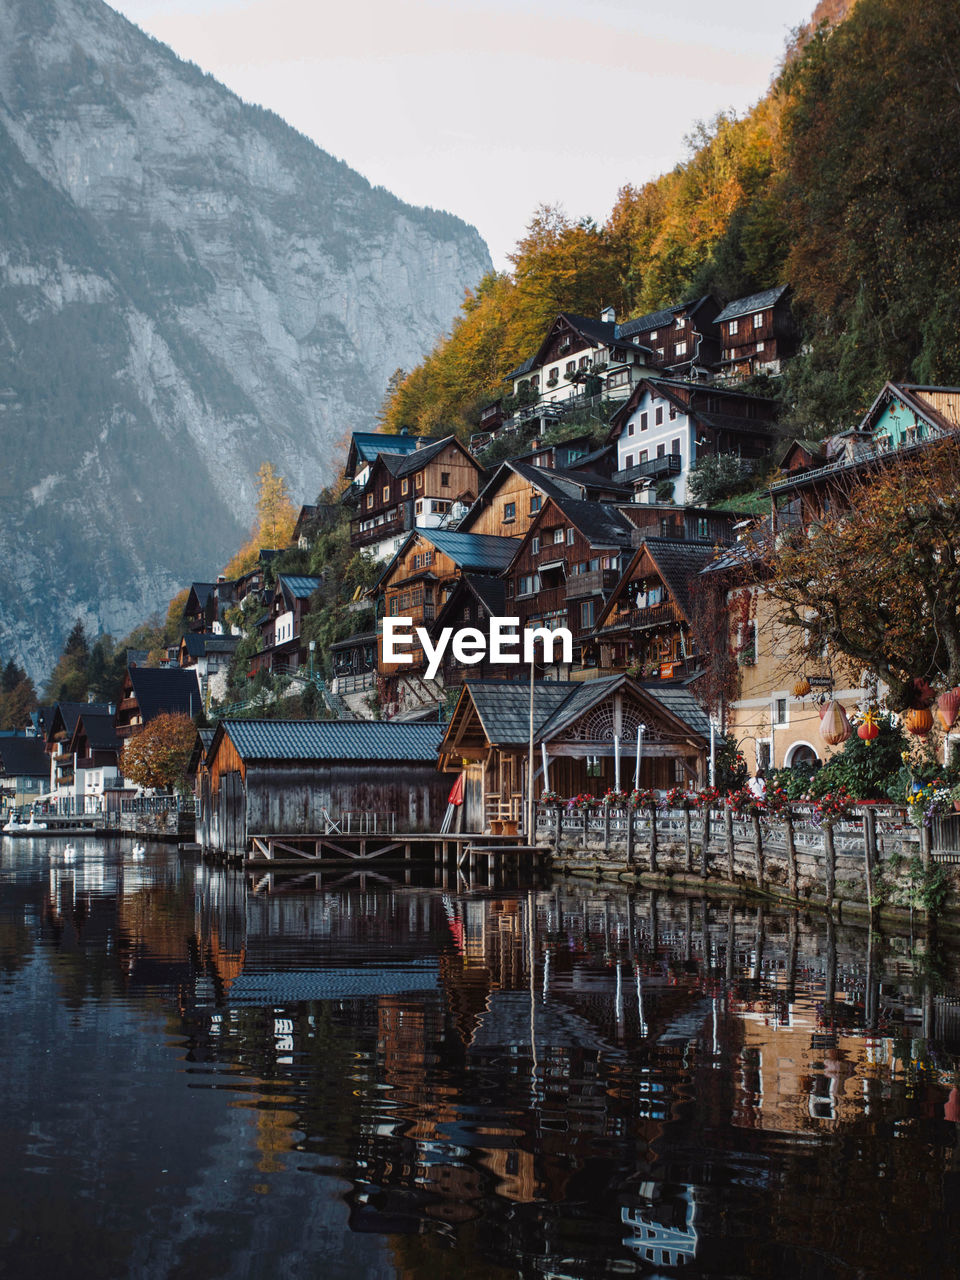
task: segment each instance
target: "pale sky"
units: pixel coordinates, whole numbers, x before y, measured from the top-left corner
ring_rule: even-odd
[[[764,93],[782,55],[788,32],[808,18],[816,0],[688,0],[682,4],[642,0],[340,0],[111,0],[113,7],[249,101],[270,108],[326,150],[407,202],[446,210],[477,226],[500,269],[540,203],[560,204],[571,217],[606,219],[624,183],[640,184],[670,168],[687,154],[683,141],[698,120],[710,120],[720,109],[746,110]]]

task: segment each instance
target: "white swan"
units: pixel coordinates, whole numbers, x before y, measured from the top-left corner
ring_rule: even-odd
[[[76,855],[77,850],[75,845],[71,842],[68,842],[63,851],[63,855],[65,859],[72,860]]]
[[[133,847],[132,854],[133,858],[139,860],[144,858],[145,854],[145,847],[141,842],[136,842]]]

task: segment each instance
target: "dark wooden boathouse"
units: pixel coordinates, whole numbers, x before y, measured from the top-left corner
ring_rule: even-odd
[[[274,721],[226,720],[219,723],[198,776],[199,808],[197,839],[204,849],[231,855],[243,855],[253,835],[289,836],[326,833],[332,823],[346,831],[374,830],[410,833],[439,831],[446,808],[451,779],[437,771],[437,751],[444,731],[441,724],[361,721]]]

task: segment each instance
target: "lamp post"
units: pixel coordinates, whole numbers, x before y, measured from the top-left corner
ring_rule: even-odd
[[[534,802],[533,798],[534,770],[534,679],[535,666],[531,647],[530,679],[529,692],[529,728],[526,827],[527,839],[530,844],[534,844]]]

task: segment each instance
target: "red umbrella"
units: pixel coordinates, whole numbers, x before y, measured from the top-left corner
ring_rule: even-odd
[[[448,798],[448,804],[458,806],[463,804],[463,775],[461,772],[457,777]]]

